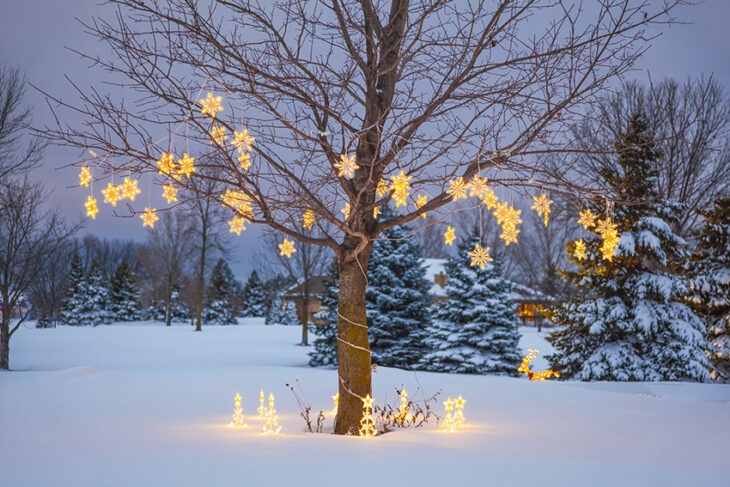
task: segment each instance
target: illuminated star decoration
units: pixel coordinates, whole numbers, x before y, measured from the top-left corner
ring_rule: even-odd
[[[373,210],[373,218],[376,219],[378,218],[379,212],[379,207],[374,207]]]
[[[586,246],[584,242],[581,237],[581,239],[575,241],[574,244],[574,253],[575,257],[579,260],[581,260],[585,259],[585,256]]]
[[[603,244],[600,249],[602,253],[602,258],[611,262],[613,257],[616,255],[616,250],[620,237],[619,237],[616,224],[611,222],[611,218],[607,216],[603,221],[599,219],[594,230],[600,234],[603,240]]]
[[[97,207],[97,200],[90,195],[89,195],[84,205],[86,209],[86,215],[95,220],[96,215],[99,211]]]
[[[450,188],[446,192],[452,196],[453,201],[456,201],[461,198],[466,199],[468,186],[463,182],[463,177],[458,177],[460,178],[450,180],[449,182]]]
[[[243,428],[248,427],[244,421],[243,410],[241,406],[241,397],[238,392],[234,398],[234,412],[232,416],[233,422],[229,423],[229,427],[239,428]]]
[[[520,218],[521,210],[517,210],[511,206],[507,207],[507,203],[498,204],[494,214],[502,225],[502,232],[500,236],[505,242],[506,247],[511,243],[517,243],[517,236],[519,233],[518,224],[522,223],[522,219]]]
[[[163,153],[160,158],[160,159],[156,161],[159,168],[159,174],[164,175],[170,176],[174,171],[174,160],[175,156],[170,153]]]
[[[456,431],[456,425],[455,418],[453,412],[454,403],[450,396],[448,400],[443,402],[445,409],[445,417],[443,422],[440,427],[442,431],[450,433]]]
[[[496,210],[492,213],[497,219],[497,224],[503,224],[508,213],[508,203],[504,202],[496,204]]]
[[[416,203],[415,201],[415,206],[417,210],[424,206],[427,202],[427,196],[425,195],[418,195]],[[427,213],[424,212],[420,217],[425,219],[427,217]]]
[[[119,193],[119,188],[114,186],[110,181],[106,188],[101,191],[104,196],[104,203],[111,203],[115,207],[117,202],[122,197]]]
[[[481,198],[482,203],[486,205],[489,210],[497,206],[498,202],[498,198],[494,192],[491,188],[487,187],[484,192]]]
[[[391,176],[391,184],[390,189],[393,190],[393,194],[392,198],[396,201],[396,207],[402,206],[408,206],[406,201],[411,189],[410,181],[412,177],[405,174],[405,173],[402,169],[397,176]]]
[[[377,186],[376,187],[376,194],[379,199],[389,192],[389,187],[385,180],[381,178],[378,182]]]
[[[506,213],[504,217],[504,225],[507,226],[515,227],[523,222],[520,217],[521,213],[521,210],[516,210],[514,207],[510,206]]]
[[[270,393],[268,403],[268,408],[265,415],[265,423],[263,429],[264,434],[271,434],[278,435],[281,430],[281,426],[279,425],[277,420],[278,418],[274,405],[274,397],[273,393]]]
[[[550,205],[552,204],[552,200],[549,200],[543,192],[539,197],[533,197],[534,205],[530,208],[537,212],[539,216],[544,217],[544,225],[547,227],[550,210]]]
[[[499,237],[504,240],[506,246],[509,246],[510,243],[517,243],[517,235],[519,234],[519,230],[516,227],[508,225],[504,225],[502,232]]]
[[[248,171],[251,165],[250,154],[248,153],[242,153],[237,159],[239,163],[241,169],[245,170],[243,171]]]
[[[291,258],[292,254],[296,252],[294,245],[294,241],[290,241],[286,237],[283,242],[277,246],[280,250],[280,255],[285,256],[288,258]]]
[[[579,216],[578,223],[582,225],[586,231],[591,227],[595,225],[595,223],[597,216],[593,214],[590,209],[588,209],[579,212]]]
[[[236,215],[232,219],[227,221],[229,225],[229,233],[234,233],[238,236],[240,236],[242,230],[246,230],[245,223],[247,222],[246,218]]]
[[[452,245],[454,240],[455,240],[455,230],[453,227],[449,226],[448,227],[445,233],[443,234],[445,239],[445,244],[452,246],[450,245]]]
[[[91,181],[92,177],[91,173],[87,167],[82,167],[82,169],[79,175],[80,182],[80,186],[84,187],[88,187],[90,181]]]
[[[213,118],[215,118],[217,113],[224,110],[221,105],[222,97],[214,97],[212,93],[209,92],[206,98],[200,101],[202,107],[201,112],[202,115],[209,114]]]
[[[339,392],[335,394],[337,395],[331,396],[333,400],[333,409],[331,412],[331,414],[336,415],[338,410],[339,394]]]
[[[177,174],[185,175],[189,180],[193,172],[196,172],[196,169],[194,165],[194,158],[185,153],[182,159],[178,159],[178,163]]]
[[[303,227],[311,231],[314,223],[316,222],[315,214],[314,214],[313,210],[308,210],[304,212],[303,217]]]
[[[234,139],[232,143],[238,150],[241,154],[245,151],[251,152],[252,148],[252,144],[255,140],[255,138],[250,136],[247,129],[245,129],[241,132],[234,131]]]
[[[251,199],[246,193],[233,191],[226,189],[225,193],[221,195],[223,201],[222,205],[227,206],[246,217],[251,216],[253,209],[251,205]]]
[[[151,209],[146,207],[144,213],[139,216],[143,221],[143,227],[148,227],[153,228],[155,223],[160,218],[156,214],[156,209]]]
[[[339,212],[343,213],[345,219],[348,219],[350,214],[351,208],[350,203],[345,203],[345,207]]]
[[[172,186],[172,182],[167,185],[163,186],[163,192],[162,197],[166,199],[168,204],[172,202],[177,202],[177,196],[178,190]]]
[[[224,142],[228,137],[225,133],[226,129],[225,127],[214,125],[209,133],[211,137],[211,144],[216,144],[222,146]]]
[[[478,242],[472,251],[468,252],[468,254],[471,259],[470,266],[473,267],[479,266],[483,270],[485,269],[485,265],[493,260],[489,254],[490,247],[482,248]]]
[[[372,415],[372,411],[373,401],[369,394],[363,400],[363,416],[360,422],[360,426],[359,433],[360,437],[367,438],[374,437],[377,433],[373,416]]]
[[[129,198],[131,201],[135,201],[136,196],[142,192],[138,187],[138,180],[131,180],[127,177],[124,177],[124,183],[119,187],[122,188],[122,197],[119,199],[125,198]]]
[[[486,186],[487,178],[481,178],[476,174],[469,182],[468,187],[470,191],[469,196],[475,196],[482,200],[486,192],[489,188]]]
[[[456,428],[460,428],[465,422],[465,418],[463,412],[464,405],[468,401],[464,400],[460,394],[454,402],[455,408],[454,420]]]
[[[348,157],[346,154],[341,154],[339,162],[335,163],[334,167],[338,169],[338,177],[342,177],[351,178],[354,176],[354,172],[359,169],[359,165],[356,164],[355,160],[356,156],[354,155]]]

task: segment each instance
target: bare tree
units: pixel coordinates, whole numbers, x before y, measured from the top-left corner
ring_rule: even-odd
[[[592,190],[570,172],[572,148],[559,135],[573,123],[586,103],[592,102],[607,81],[626,72],[646,47],[649,26],[670,21],[669,12],[684,0],[595,0],[588,10],[570,0],[433,1],[385,0],[350,0],[275,2],[212,0],[205,5],[189,0],[158,2],[112,0],[119,8],[112,20],[97,19],[85,27],[113,50],[110,58],[89,58],[126,88],[124,99],[79,86],[77,104],[53,99],[58,125],[45,133],[54,140],[101,155],[97,163],[103,171],[159,172],[178,186],[190,186],[187,178],[174,179],[160,155],[191,144],[213,154],[219,181],[239,196],[227,205],[250,222],[264,224],[299,242],[327,247],[335,253],[339,267],[338,348],[339,405],[334,432],[343,435],[358,428],[363,398],[371,392],[371,366],[365,311],[366,270],[372,243],[382,231],[425,215],[438,222],[452,199],[448,183],[470,182],[476,174],[489,176],[492,185],[585,193]],[[378,221],[373,210],[388,201],[399,187],[397,196],[408,205],[402,214]],[[225,93],[224,112],[211,107],[201,114],[200,103],[205,91]],[[541,165],[537,156],[556,152],[563,154],[563,165],[556,171]],[[250,149],[240,131],[230,146],[223,137],[248,128],[257,139]],[[87,118],[84,126],[71,126],[63,122],[68,109]],[[310,210],[319,224],[311,232],[302,231],[302,214]],[[382,194],[377,185],[400,177],[405,178]],[[429,196],[428,203],[414,207],[416,193]]]
[[[31,310],[26,301],[26,294],[47,261],[62,257],[62,252],[78,226],[67,226],[58,211],[48,211],[44,206],[47,194],[43,185],[31,182],[25,178],[6,181],[0,186],[0,302],[2,306],[2,314],[0,322],[0,369],[9,369],[9,341],[13,334],[27,318]],[[19,313],[18,317],[11,328],[12,313]]]
[[[69,239],[63,247],[59,248],[52,258],[44,260],[27,291],[28,301],[36,310],[39,316],[38,321],[49,318],[58,318],[61,311],[68,287],[68,279],[69,265],[76,250],[73,239]]]

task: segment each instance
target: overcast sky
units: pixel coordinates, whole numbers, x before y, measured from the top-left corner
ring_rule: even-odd
[[[105,9],[92,0],[2,0],[0,8],[0,61],[18,66],[26,72],[28,80],[42,89],[63,97],[73,96],[65,76],[87,84],[101,81],[102,71],[88,69],[87,64],[65,46],[88,52],[97,46],[85,33],[75,18],[88,20],[91,16],[103,14]],[[661,37],[654,40],[649,51],[640,62],[632,77],[646,79],[649,73],[654,80],[666,77],[684,78],[701,74],[713,74],[725,87],[730,87],[730,30],[727,23],[730,18],[730,0],[707,0],[698,6],[686,7],[676,12],[675,17],[688,24],[669,26]],[[43,166],[37,173],[53,191],[51,198],[53,203],[63,206],[71,217],[80,217],[87,194],[86,190],[70,187],[77,183],[78,168],[62,168],[79,157],[79,151],[60,148],[49,148]],[[98,218],[88,223],[85,231],[102,237],[144,239],[144,233],[138,220],[112,217],[108,205],[104,205]],[[253,227],[235,241],[233,268],[239,279],[244,279],[253,266],[252,261],[260,233]],[[50,112],[41,96],[30,88],[26,99],[34,108],[34,123],[38,126],[51,124]]]

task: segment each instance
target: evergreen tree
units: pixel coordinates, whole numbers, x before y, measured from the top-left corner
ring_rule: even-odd
[[[276,324],[283,325],[299,325],[300,323],[295,304],[292,300],[287,302],[282,298],[283,291],[279,291],[273,299],[265,320],[265,324],[270,325]]]
[[[613,192],[617,201],[629,201],[633,203],[615,207],[615,219],[620,235],[617,253],[612,259],[605,259],[600,251],[601,237],[592,233],[584,238],[587,247],[585,259],[579,260],[574,254],[574,244],[568,244],[568,250],[576,270],[562,273],[582,292],[579,296],[554,308],[550,317],[560,328],[548,338],[557,352],[548,357],[552,367],[565,379],[639,381],[678,380],[709,380],[708,362],[704,351],[707,347],[702,324],[687,306],[677,302],[687,290],[685,281],[680,274],[682,263],[689,257],[688,244],[673,232],[670,226],[678,213],[678,203],[659,199],[654,161],[659,157],[647,133],[646,125],[639,114],[630,118],[626,132],[616,145],[619,156],[616,164],[600,170],[600,177]],[[596,199],[588,207],[596,214],[601,214],[605,208],[604,202]]]
[[[499,255],[493,255],[494,260],[483,268],[470,266],[471,257],[467,254],[481,241],[476,227],[469,236],[460,242],[455,256],[449,258],[445,267],[447,278],[445,291],[449,299],[435,310],[434,322],[425,340],[428,350],[420,362],[420,368],[433,371],[484,374],[490,373],[516,375],[522,357],[518,348],[519,334],[517,329],[516,308],[513,297],[513,284],[502,276]]]
[[[183,323],[189,320],[192,314],[190,309],[185,304],[181,298],[180,293],[180,287],[176,285],[171,293],[170,302],[170,314],[171,322]],[[166,322],[167,307],[164,300],[154,300],[150,308],[149,318],[156,321]]]
[[[112,322],[114,317],[110,307],[110,300],[108,284],[98,263],[94,262],[85,278],[80,282],[77,293],[77,304],[73,312],[78,323],[82,325],[91,325],[95,326]]]
[[[115,321],[133,321],[141,318],[140,292],[135,273],[124,259],[118,266],[111,280],[110,287],[110,292],[111,310]]]
[[[84,279],[84,267],[78,253],[74,253],[71,263],[67,279],[68,285],[62,308],[60,315],[61,322],[66,325],[80,325],[76,311],[79,306],[80,295],[79,294],[82,282]]]
[[[325,322],[322,324],[316,324],[311,327],[312,332],[316,337],[313,342],[313,349],[309,354],[309,366],[337,366],[337,335],[339,279],[337,262],[333,261],[329,269],[329,275],[332,277],[325,282],[325,293],[319,297],[321,305],[324,309],[313,316],[316,320]]]
[[[233,299],[236,291],[239,286],[230,268],[224,259],[219,259],[212,270],[207,295],[208,301],[203,311],[203,319],[204,323],[225,325],[238,323],[235,317],[235,307]]]
[[[373,245],[368,266],[368,286],[366,292],[366,307],[368,332],[372,362],[381,366],[408,368],[415,366],[423,354],[425,329],[430,323],[430,308],[434,298],[430,293],[431,284],[426,278],[426,269],[420,248],[416,245],[414,236],[409,236],[410,230],[407,226],[397,226],[383,232]],[[380,218],[387,219],[393,215],[391,210],[385,206]]]
[[[253,270],[244,287],[243,294],[243,307],[242,316],[247,317],[257,317],[266,316],[267,312],[263,287],[260,279],[256,270]]]
[[[709,341],[709,356],[713,369],[712,378],[725,382],[730,382],[730,197],[716,201],[712,209],[700,213],[705,219],[705,223],[696,236],[698,243],[692,265],[693,276],[689,304],[695,312],[705,323]]]

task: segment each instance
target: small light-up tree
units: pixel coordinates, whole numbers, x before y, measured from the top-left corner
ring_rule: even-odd
[[[80,103],[56,100],[58,126],[45,132],[50,138],[97,154],[95,175],[124,171],[155,174],[171,197],[171,189],[190,187],[190,179],[204,176],[179,169],[190,165],[188,146],[195,146],[230,192],[222,202],[235,211],[230,230],[240,233],[248,222],[266,225],[292,239],[329,248],[337,258],[340,284],[337,331],[340,404],[334,430],[341,435],[359,429],[362,401],[371,391],[371,366],[365,310],[366,271],[373,242],[384,230],[409,222],[432,225],[448,215],[476,175],[488,176],[493,187],[548,189],[553,192],[588,192],[579,174],[572,173],[571,145],[560,136],[608,81],[626,72],[645,48],[651,25],[670,21],[669,12],[684,0],[668,0],[655,5],[647,0],[597,0],[584,9],[567,0],[505,0],[485,2],[395,0],[276,2],[170,0],[166,2],[112,1],[118,8],[113,20],[96,19],[85,28],[113,50],[109,58],[89,57],[125,88],[125,98],[79,87]],[[394,197],[399,215],[378,220],[378,208]],[[561,153],[563,163],[548,170],[538,155]],[[65,124],[66,109],[87,118],[83,126]],[[220,200],[221,193],[205,195]]]

